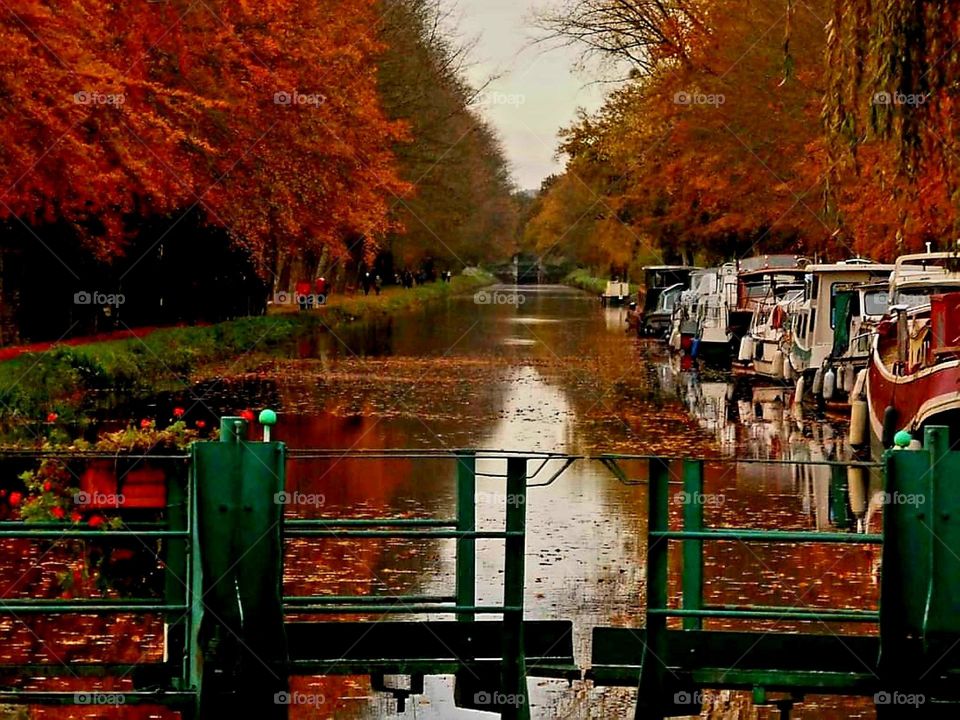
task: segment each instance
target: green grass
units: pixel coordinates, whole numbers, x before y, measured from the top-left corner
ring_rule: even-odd
[[[596,295],[601,295],[606,288],[608,279],[594,276],[589,269],[580,268],[568,274],[564,280],[565,284],[569,285]],[[639,289],[638,284],[630,283],[630,293],[636,293]]]
[[[179,387],[205,367],[252,351],[269,352],[325,326],[333,329],[355,322],[365,322],[414,310],[428,304],[493,283],[495,278],[485,273],[456,276],[449,284],[437,282],[410,289],[389,288],[380,296],[332,296],[326,308],[302,313],[293,308],[286,312],[238,319],[207,326],[159,329],[146,337],[100,342],[77,346],[56,346],[44,353],[26,354],[0,364],[0,421],[4,425],[41,422],[49,412],[56,412],[63,422],[77,421],[89,405],[89,393],[96,390],[110,390],[138,395]]]

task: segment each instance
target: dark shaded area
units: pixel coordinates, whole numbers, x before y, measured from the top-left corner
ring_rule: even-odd
[[[155,218],[139,223],[136,236],[128,243],[124,256],[109,262],[99,261],[79,243],[75,230],[60,223],[30,229],[14,221],[3,226],[4,243],[0,251],[0,343],[7,345],[21,342],[51,340],[145,325],[215,322],[241,316],[262,314],[265,310],[269,286],[257,274],[246,252],[236,248],[224,230],[203,226],[200,214],[194,211],[182,216]]]

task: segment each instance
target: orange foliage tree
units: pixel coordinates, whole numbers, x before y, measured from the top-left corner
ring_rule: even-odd
[[[377,93],[375,56],[382,50],[375,38],[377,15],[374,0],[270,0],[258,3],[212,0],[207,2],[130,0],[121,4],[89,0],[9,0],[0,16],[0,33],[5,51],[0,58],[0,216],[33,226],[54,221],[69,221],[90,249],[103,259],[121,254],[139,216],[171,215],[171,228],[189,209],[200,208],[207,222],[225,228],[266,273],[285,254],[325,250],[345,255],[348,237],[371,253],[390,228],[388,200],[408,190],[397,174],[391,145],[405,137],[405,125],[385,118]]]

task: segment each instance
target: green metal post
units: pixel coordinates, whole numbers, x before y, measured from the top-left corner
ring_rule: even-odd
[[[274,442],[247,442],[240,439],[246,436],[246,423],[240,418],[223,418],[220,441],[195,444],[195,493],[197,497],[199,557],[202,568],[202,621],[198,641],[203,654],[200,708],[200,717],[249,716],[286,719],[287,664],[282,597],[282,523],[285,458],[285,445]]]
[[[162,560],[164,568],[164,591],[165,603],[169,605],[186,605],[189,582],[189,565],[187,554],[190,549],[187,539],[165,538],[162,542]],[[165,622],[164,660],[169,666],[174,688],[180,690],[187,689],[190,683],[187,649],[190,645],[188,618],[183,612],[166,615]],[[166,519],[170,530],[189,531],[188,523],[190,515],[187,505],[189,499],[186,492],[188,480],[184,475],[182,465],[175,469],[167,467],[166,476]]]
[[[635,720],[658,720],[663,717],[664,696],[667,691],[664,684],[666,649],[666,616],[648,613],[646,619],[646,639],[641,667]],[[649,464],[648,503],[648,532],[665,532],[669,526],[669,460],[654,457]],[[668,540],[648,538],[647,557],[647,581],[646,586],[648,610],[662,610],[667,608],[668,554]]]
[[[703,540],[691,540],[683,543],[682,608],[690,610],[700,610],[703,606]],[[684,462],[684,489],[683,518],[685,531],[701,531],[704,527],[704,481],[702,461],[688,460]],[[702,629],[703,621],[698,617],[687,617],[683,619],[683,629],[694,630]]]
[[[476,530],[476,458],[474,453],[470,452],[457,455],[457,486],[456,490],[457,522],[457,530],[463,532],[472,532]],[[458,606],[472,606],[476,604],[476,539],[463,537],[456,540],[456,601]],[[457,613],[457,620],[466,622],[476,620],[475,612]]]
[[[525,536],[510,535],[505,539],[504,600],[504,637],[502,686],[507,700],[500,709],[502,717],[509,720],[530,720],[530,709],[526,678],[525,641],[523,631],[523,614],[525,575]],[[524,533],[526,526],[526,483],[527,459],[522,457],[512,457],[507,460],[506,498],[506,531]]]
[[[924,640],[945,643],[944,650],[954,645],[960,636],[960,540],[960,454],[950,451],[950,429],[946,427],[928,427],[925,432],[925,446],[930,452],[930,494],[928,512],[930,532],[933,538],[930,548],[931,575],[928,593]]]

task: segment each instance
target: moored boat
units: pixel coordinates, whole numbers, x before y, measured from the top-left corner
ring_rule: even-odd
[[[803,298],[789,307],[789,332],[783,344],[787,351],[787,373],[799,378],[804,375],[805,381],[801,388],[815,388],[818,395],[828,402],[848,395],[854,388],[858,373],[868,366],[872,333],[889,308],[889,279],[896,266],[859,260],[851,260],[837,263],[808,265]]]
[[[639,313],[637,328],[639,335],[653,335],[664,336],[669,329],[670,317],[667,318],[667,325],[663,328],[663,317],[655,318],[654,327],[648,322],[648,317],[657,312],[660,304],[660,296],[669,288],[681,287],[681,291],[689,286],[689,281],[691,273],[699,268],[689,266],[662,265],[643,267],[643,282],[639,291],[637,299]]]
[[[960,442],[960,255],[951,252],[900,257],[890,282],[891,304],[890,313],[880,322],[875,336],[867,380],[868,418],[873,435],[885,447],[891,447],[895,431],[906,430],[918,438],[924,427],[930,425],[945,425],[951,428],[951,443]],[[909,266],[921,266],[922,271],[908,270]]]
[[[740,272],[739,279],[738,307],[733,320],[742,325],[744,315],[749,314],[749,323],[743,333],[737,360],[740,369],[751,368],[754,374],[767,379],[778,381],[782,380],[785,358],[782,342],[787,328],[788,306],[803,296],[806,260],[795,257],[790,260],[778,257],[778,262],[766,264],[759,268]]]

